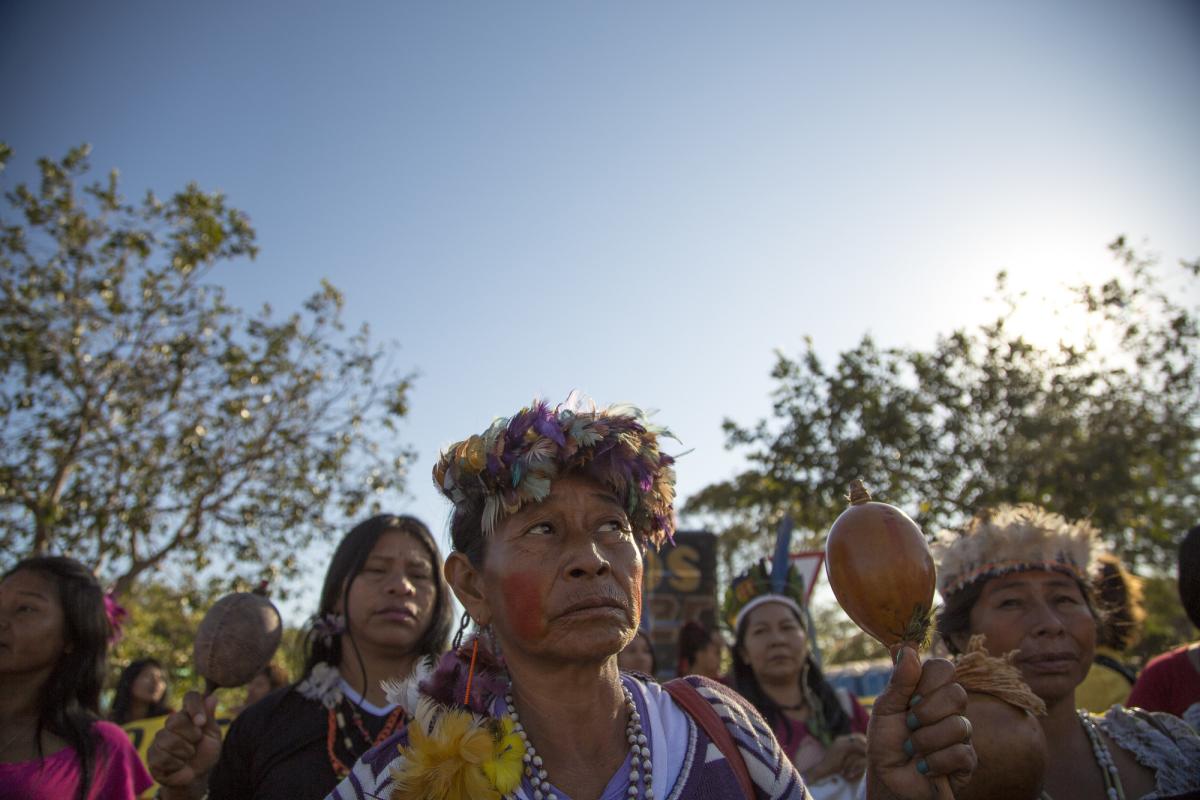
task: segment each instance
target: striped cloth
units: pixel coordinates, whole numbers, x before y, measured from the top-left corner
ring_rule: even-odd
[[[631,690],[652,748],[656,797],[668,800],[728,800],[742,796],[736,776],[716,745],[658,684],[624,673],[621,680]],[[760,714],[733,690],[705,678],[690,675],[686,680],[710,703],[730,732],[746,764],[756,791],[753,800],[812,800],[798,774]],[[329,794],[326,800],[389,800],[393,787],[391,769],[400,763],[398,747],[407,744],[403,731],[368,751],[355,765],[350,775]],[[628,759],[614,774],[600,800],[622,800],[627,797],[629,765]],[[532,792],[527,782],[512,796],[520,800],[531,800]],[[493,707],[497,713],[503,713],[502,704]],[[571,800],[566,794],[555,792],[563,800]]]

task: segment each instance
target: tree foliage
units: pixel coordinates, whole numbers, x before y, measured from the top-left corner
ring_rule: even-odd
[[[278,318],[268,306],[250,315],[231,305],[209,276],[223,262],[242,264],[256,254],[255,233],[246,215],[228,205],[223,195],[189,185],[165,200],[151,193],[131,203],[118,193],[118,172],[81,186],[88,169],[88,147],[78,147],[59,160],[39,159],[40,186],[19,185],[5,193],[8,208],[0,222],[0,549],[8,557],[55,550],[81,558],[126,591],[138,577],[172,562],[201,569],[218,557],[232,565],[234,574],[294,574],[296,552],[376,502],[379,493],[401,487],[409,453],[395,442],[395,422],[406,414],[410,378],[392,374],[388,351],[372,343],[367,327],[347,332],[342,319],[343,297],[327,282],[299,310]],[[12,152],[0,146],[0,168]]]
[[[1187,288],[1177,295],[1166,290],[1155,259],[1141,256],[1120,237],[1109,246],[1119,265],[1118,276],[1102,284],[1074,287],[1072,297],[1087,314],[1088,334],[1085,340],[1038,348],[1013,330],[1012,317],[1020,302],[998,277],[1007,305],[991,323],[941,336],[930,349],[880,347],[868,336],[827,366],[810,343],[799,356],[776,355],[772,416],[748,427],[726,419],[727,446],[745,453],[749,467],[730,480],[708,486],[690,499],[684,509],[723,533],[726,564],[742,549],[764,554],[779,519],[788,511],[808,534],[807,546],[821,546],[823,534],[842,509],[850,480],[864,477],[876,498],[902,506],[929,532],[958,525],[980,508],[1003,502],[1035,502],[1074,518],[1091,518],[1112,548],[1132,563],[1162,568],[1174,561],[1174,539],[1200,517],[1200,354],[1197,310],[1176,298],[1194,297],[1200,262],[1184,263]]]

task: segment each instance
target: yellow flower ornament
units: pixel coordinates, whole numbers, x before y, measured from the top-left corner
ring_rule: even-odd
[[[448,709],[427,698],[421,698],[413,722],[408,727],[409,745],[398,748],[403,760],[392,772],[395,785],[391,800],[497,800],[514,791],[520,784],[523,766],[524,744],[515,732],[511,718],[496,719],[477,715],[463,709]]]
[[[514,730],[514,723],[511,718],[505,717],[499,721],[501,738],[493,758],[482,764],[485,774],[502,795],[516,790],[520,783],[523,770],[523,758],[525,751],[525,746],[521,738]]]

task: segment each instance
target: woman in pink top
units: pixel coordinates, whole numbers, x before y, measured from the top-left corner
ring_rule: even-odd
[[[110,630],[102,591],[94,576],[80,562],[64,557],[37,557],[20,562],[0,580],[0,799],[131,800],[153,783],[124,732],[114,724],[97,719]]]

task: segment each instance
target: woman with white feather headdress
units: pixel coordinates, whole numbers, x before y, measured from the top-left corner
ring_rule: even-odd
[[[1023,766],[1032,775],[1034,761],[1043,762],[1041,800],[1102,797],[1117,800],[1194,794],[1200,787],[1200,738],[1178,718],[1114,706],[1101,717],[1076,708],[1076,690],[1091,666],[1100,616],[1091,581],[1094,560],[1100,552],[1096,529],[1084,521],[1072,521],[1030,504],[987,509],[960,531],[943,533],[935,549],[938,559],[938,586],[944,602],[937,619],[938,631],[953,653],[963,653],[980,642],[990,656],[1008,658],[1020,671],[1022,679],[1046,707],[1040,719],[1045,752],[1032,754],[1027,764],[1014,764],[1001,747],[989,760],[988,746],[1004,740],[1004,731],[976,729],[976,738],[985,744],[971,797],[993,796],[999,782],[1020,777]]]

